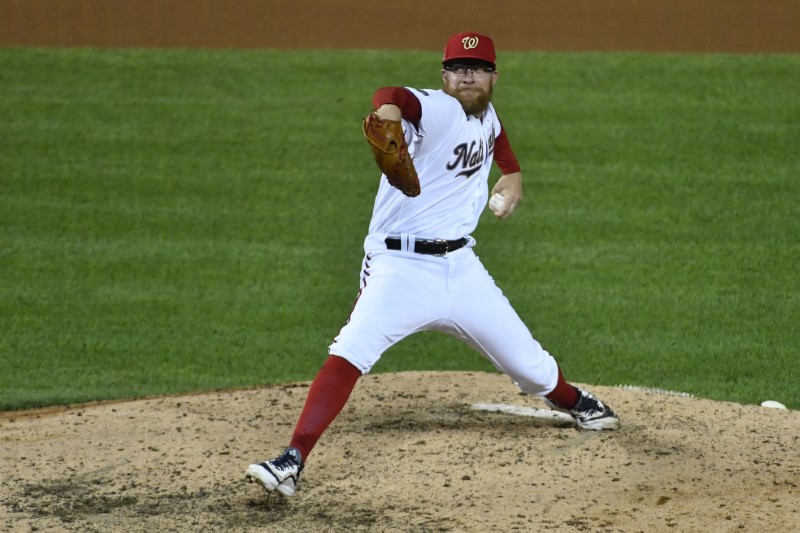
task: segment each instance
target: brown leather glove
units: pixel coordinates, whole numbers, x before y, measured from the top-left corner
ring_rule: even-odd
[[[383,120],[374,112],[363,119],[363,132],[365,137],[370,144],[378,167],[387,176],[388,182],[409,197],[417,197],[421,192],[419,179],[406,144],[401,121]]]

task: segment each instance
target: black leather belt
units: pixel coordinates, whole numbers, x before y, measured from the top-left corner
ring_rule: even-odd
[[[429,239],[415,239],[413,252],[427,255],[443,256],[448,253],[459,249],[463,247],[468,243],[468,239],[465,237],[457,240]],[[387,237],[385,240],[386,248],[392,250],[401,250],[401,240],[398,238]]]

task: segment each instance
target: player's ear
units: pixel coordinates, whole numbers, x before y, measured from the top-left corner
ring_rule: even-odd
[[[441,71],[441,77],[443,82],[446,82],[446,73],[447,71],[443,68]]]

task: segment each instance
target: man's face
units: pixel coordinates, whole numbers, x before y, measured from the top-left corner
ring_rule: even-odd
[[[442,69],[443,91],[458,100],[467,114],[479,116],[486,110],[493,95],[493,88],[499,75],[494,69],[488,70],[484,67],[473,65],[468,66],[454,62],[456,64],[449,64]]]

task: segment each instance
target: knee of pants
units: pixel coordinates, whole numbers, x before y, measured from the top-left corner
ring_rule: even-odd
[[[381,354],[365,357],[358,354],[364,351],[359,349],[357,353],[344,344],[334,341],[334,343],[329,346],[329,355],[335,355],[344,359],[358,369],[363,375],[368,373],[374,365],[380,358]]]
[[[510,371],[502,369],[515,383],[521,391],[527,394],[535,396],[545,396],[551,392],[555,387],[558,381],[558,367],[554,358],[548,355],[545,359],[538,364],[521,366]]]

